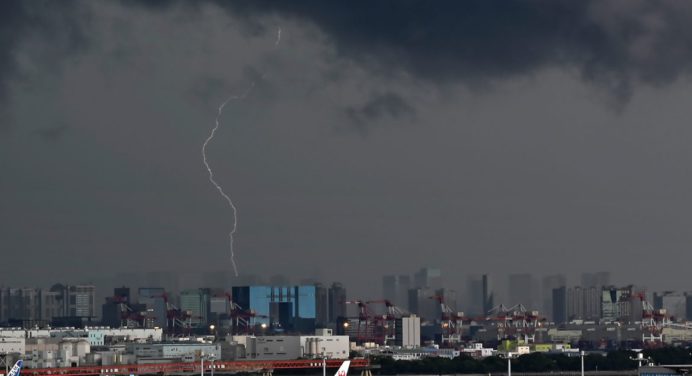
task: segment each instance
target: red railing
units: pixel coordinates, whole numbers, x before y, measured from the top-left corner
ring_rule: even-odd
[[[138,375],[196,373],[201,373],[201,362],[189,362],[187,363],[168,363],[125,365],[95,366],[59,368],[22,369],[21,376],[79,376],[102,375]],[[259,372],[265,370],[322,368],[322,360],[312,360],[266,361],[214,361],[213,366],[216,373],[253,372]],[[352,359],[350,367],[355,368],[364,368],[370,365],[367,359]],[[327,360],[325,365],[329,368],[338,368],[344,360]],[[211,371],[212,363],[205,360],[204,365],[205,373]]]

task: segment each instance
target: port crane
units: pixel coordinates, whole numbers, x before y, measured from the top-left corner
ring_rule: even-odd
[[[454,312],[445,302],[444,296],[440,295],[434,295],[428,298],[436,300],[440,307],[440,323],[442,330],[441,343],[452,345],[461,342],[461,336],[464,317],[463,313],[459,312]]]

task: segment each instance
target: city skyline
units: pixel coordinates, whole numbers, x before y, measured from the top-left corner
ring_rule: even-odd
[[[408,278],[407,284],[399,293],[401,297],[391,300],[407,299],[405,290],[418,286],[414,281],[415,274],[430,266],[419,269],[403,270],[395,274],[371,275],[366,288],[358,288],[359,284],[348,280],[342,280],[328,277],[282,274],[252,274],[235,277],[232,270],[219,270],[207,272],[186,272],[180,273],[160,270],[149,272],[126,272],[89,278],[84,276],[57,278],[48,277],[27,279],[28,283],[22,283],[21,279],[9,282],[0,281],[0,287],[11,287],[49,288],[58,281],[63,283],[95,285],[102,289],[108,290],[122,286],[149,287],[165,287],[171,291],[179,291],[192,288],[228,288],[232,286],[255,285],[279,285],[328,284],[337,281],[349,286],[350,296],[359,299],[378,299],[388,294],[383,286],[383,279],[389,277]],[[441,288],[452,288],[465,297],[469,287],[481,286],[481,277],[488,276],[490,285],[489,291],[493,296],[494,304],[512,305],[529,301],[536,307],[545,312],[550,312],[551,307],[545,308],[543,300],[549,296],[549,291],[544,289],[546,282],[549,286],[584,287],[619,286],[634,285],[650,294],[655,292],[678,291],[683,292],[692,291],[692,287],[675,288],[665,285],[658,287],[642,280],[634,280],[617,278],[610,272],[600,271],[563,273],[553,272],[542,274],[531,274],[531,291],[527,292],[532,299],[512,299],[511,280],[513,276],[528,277],[529,273],[502,274],[477,272],[460,275],[450,275],[436,265],[435,269],[442,271],[439,281],[432,289]],[[600,275],[607,283],[591,284],[586,281],[595,275]]]
[[[190,273],[186,278],[174,273],[159,272],[146,274],[126,273],[113,278],[77,282],[64,279],[59,282],[71,285],[95,285],[96,302],[112,299],[111,291],[124,287],[178,294],[184,291],[207,289],[231,293],[231,288],[238,286],[306,286],[310,285],[329,286],[336,283],[344,286],[348,292],[342,299],[367,301],[371,300],[386,299],[407,311],[415,304],[414,312],[419,309],[436,310],[434,302],[430,299],[441,295],[450,307],[473,317],[500,305],[509,307],[521,304],[526,309],[539,311],[542,317],[553,317],[555,289],[585,291],[592,288],[597,299],[602,287],[632,286],[634,292],[642,292],[648,301],[661,303],[679,295],[689,293],[692,289],[653,289],[638,281],[617,282],[612,280],[609,272],[588,272],[569,278],[564,274],[554,274],[539,276],[524,274],[500,275],[484,274],[468,275],[465,283],[460,285],[446,282],[445,274],[437,267],[425,267],[420,269],[401,273],[395,276],[387,275],[380,276],[380,286],[372,288],[365,294],[340,281],[307,277],[293,278],[283,275],[234,277],[230,271],[205,274]],[[46,285],[2,284],[0,288],[30,289],[43,288],[48,289],[57,286],[54,281]]]
[[[406,274],[382,277],[382,294],[375,297],[356,296],[348,292],[348,286],[336,281],[324,284],[307,278],[295,283],[284,276],[273,276],[267,279],[251,278],[242,283],[227,285],[228,281],[205,281],[205,285],[190,286],[181,284],[169,276],[159,275],[158,280],[136,281],[116,287],[54,283],[50,288],[0,286],[0,324],[8,325],[8,320],[23,320],[25,327],[42,326],[47,324],[77,326],[87,324],[80,320],[87,319],[90,324],[99,323],[115,328],[120,326],[126,312],[147,312],[148,327],[164,326],[173,308],[192,314],[190,324],[205,328],[234,310],[251,312],[258,315],[255,323],[278,324],[304,332],[335,325],[340,319],[360,317],[364,303],[370,314],[377,314],[418,315],[425,324],[438,319],[446,312],[458,314],[470,320],[486,317],[508,309],[512,312],[525,311],[547,322],[563,323],[581,320],[606,323],[618,320],[633,323],[642,321],[642,313],[664,308],[671,320],[689,320],[692,315],[692,291],[648,291],[640,285],[612,285],[608,272],[584,273],[580,276],[581,284],[570,285],[564,276],[558,274],[546,276],[541,284],[526,274],[507,275],[509,301],[498,300],[492,277],[486,274],[470,278],[468,284],[461,289],[451,288],[443,283],[444,277],[438,268],[425,267],[411,274],[415,276],[413,285]],[[142,317],[130,313],[135,323]],[[536,300],[540,296],[548,300]]]

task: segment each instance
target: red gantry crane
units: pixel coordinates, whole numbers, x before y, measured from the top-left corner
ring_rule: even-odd
[[[517,304],[509,308],[501,304],[489,311],[486,320],[494,321],[497,328],[498,336],[498,340],[513,338],[523,337],[527,343],[535,341],[535,330],[540,324],[541,319],[538,311],[529,311],[521,304]]]
[[[356,340],[361,343],[366,342],[372,342],[374,338],[372,331],[372,323],[370,314],[367,305],[364,301],[360,300],[354,300],[352,301],[347,301],[344,303],[351,305],[357,305],[359,313],[358,314],[356,329]]]
[[[371,315],[373,332],[373,341],[379,344],[387,345],[396,339],[396,321],[407,315],[405,311],[386,299],[380,300],[373,300],[365,302],[366,305],[381,304],[385,305],[385,313],[381,315]]]
[[[440,295],[435,295],[428,298],[437,300],[440,307],[440,323],[442,330],[441,343],[452,345],[461,342],[461,337],[463,321],[464,318],[463,313],[454,312],[445,302],[444,297]]]

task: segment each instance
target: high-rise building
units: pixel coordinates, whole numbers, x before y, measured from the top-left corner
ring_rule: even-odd
[[[163,287],[142,287],[138,289],[138,303],[145,305],[149,316],[156,327],[167,328],[167,313],[166,292]]]
[[[62,299],[62,293],[54,291],[43,289],[41,291],[41,311],[42,309],[41,317],[44,322],[51,323],[55,317],[56,318],[65,316],[64,308]]]
[[[329,323],[337,323],[339,317],[346,317],[346,303],[347,297],[346,290],[341,283],[334,282],[329,289],[328,303],[329,305]]]
[[[230,319],[231,308],[232,303],[230,298],[230,294],[226,294],[222,289],[218,289],[213,291],[210,297],[209,312],[209,324],[215,325],[215,327],[220,329],[225,327],[228,328],[232,325]]]
[[[128,318],[123,316],[128,314],[128,307],[130,303],[130,289],[126,287],[122,287],[118,288],[115,288],[112,296],[106,298],[106,302],[102,306],[101,323],[106,326],[117,328],[122,326],[124,319]]]
[[[622,295],[626,293],[613,287],[608,288],[602,288],[601,304],[602,318],[608,321],[614,321],[618,319],[625,310],[625,307],[619,307],[624,300]]]
[[[193,326],[198,327],[206,326],[208,322],[209,307],[210,301],[210,293],[209,289],[204,289],[199,289],[183,290],[180,295],[180,308],[181,310],[190,314],[190,322]]]
[[[408,310],[408,291],[411,287],[411,278],[407,275],[389,275],[383,277],[383,298],[388,300],[394,304],[407,310]]]
[[[668,316],[674,321],[685,321],[687,317],[687,296],[683,294],[671,291],[667,291],[660,293],[654,293],[653,300],[655,309],[665,309]]]
[[[398,277],[397,300],[393,303],[403,309],[408,311],[409,307],[408,306],[408,292],[412,287],[412,279],[410,275],[399,275]]]
[[[482,314],[484,315],[494,308],[494,293],[492,289],[490,278],[488,274],[484,274],[482,277],[482,306],[483,310]]]
[[[583,289],[580,287],[567,288],[566,302],[567,308],[566,306],[567,318],[569,320],[573,320],[577,319],[580,320],[584,319],[585,313],[585,302]]]
[[[0,322],[9,322],[27,327],[39,325],[50,324],[54,319],[67,316],[78,317],[83,319],[78,325],[96,318],[95,301],[95,286],[65,286],[58,284],[47,290],[36,288],[0,288]]]
[[[409,317],[404,317],[396,320],[395,329],[395,345],[407,348],[415,348],[420,347],[421,332],[420,331],[421,323],[420,321],[420,317],[413,315]]]
[[[41,290],[37,288],[20,288],[20,292],[22,300],[22,307],[23,315],[24,319],[29,321],[36,322],[41,321]]]
[[[230,311],[230,301],[226,296],[222,295],[214,295],[210,297],[210,314],[215,315],[213,316],[219,317],[224,315],[228,315]]]
[[[566,285],[552,289],[552,309],[553,321],[556,323],[563,323],[568,321],[567,306],[567,289]]]
[[[316,286],[311,284],[306,286],[235,286],[232,290],[232,295],[235,303],[246,309],[256,312],[259,316],[255,322],[268,324],[271,330],[277,330],[302,333],[313,333],[316,326],[317,312]]]
[[[9,316],[9,289],[7,288],[0,287],[0,323],[7,323]]]
[[[95,286],[89,285],[73,285],[68,288],[69,304],[69,315],[77,317],[87,318],[91,319],[96,317],[96,306],[95,297],[96,291]]]
[[[482,315],[484,310],[483,282],[481,277],[475,276],[469,276],[466,281],[465,288],[465,293],[463,297],[463,303],[462,305],[466,315],[473,317]]]
[[[687,292],[689,293],[685,293],[686,307],[686,320],[688,321],[692,321],[692,293]]]
[[[385,275],[382,279],[382,295],[384,299],[387,299],[393,302],[397,301],[398,279],[396,275]]]
[[[584,315],[583,319],[585,320],[598,321],[601,317],[601,312],[600,295],[601,291],[600,288],[591,286],[593,287],[582,287],[582,291],[584,302]]]
[[[102,305],[101,324],[113,328],[118,328],[122,327],[123,319],[123,314],[126,313],[122,311],[121,306],[122,303],[120,303],[112,297],[108,297]]]
[[[632,284],[628,286],[621,288],[617,288],[613,286],[602,287],[601,309],[602,319],[609,321],[621,321],[625,322],[642,320],[642,304],[634,293]]]
[[[48,290],[52,293],[55,304],[55,311],[59,313],[54,317],[64,317],[69,316],[69,298],[67,292],[67,286],[59,283],[56,283]]]
[[[553,290],[561,287],[566,286],[566,279],[564,275],[560,274],[544,276],[542,280],[541,299],[542,304],[541,309],[543,316],[551,320],[555,320],[553,313],[553,303],[552,305]]]
[[[54,308],[61,313],[61,317],[79,318],[83,321],[88,321],[97,317],[96,312],[96,288],[92,285],[70,285],[54,284],[49,291],[54,293],[52,297],[56,305],[61,304],[61,309]]]
[[[438,304],[433,298],[435,295],[435,291],[431,288],[414,288],[409,290],[409,302],[410,312],[422,318],[420,319],[427,322],[432,322],[439,318],[440,309]]]
[[[553,303],[553,321],[557,323],[562,323],[574,320],[598,320],[600,317],[600,298],[599,291],[594,287],[585,288],[579,287],[569,287],[563,286],[553,289],[552,297]]]
[[[321,284],[317,283],[315,286],[316,312],[316,323],[317,327],[324,328],[328,326],[329,322],[329,289]]]
[[[4,311],[5,321],[10,321],[15,325],[20,324],[26,327],[36,325],[41,319],[41,298],[40,289],[34,288],[6,288],[2,294],[5,302],[3,311]]]

